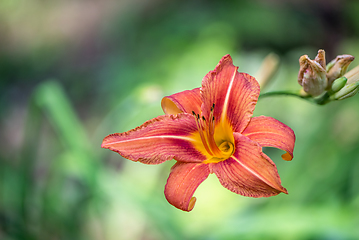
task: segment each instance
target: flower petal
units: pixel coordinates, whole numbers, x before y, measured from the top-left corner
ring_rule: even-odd
[[[209,72],[202,81],[202,114],[207,118],[211,112],[211,108],[215,103],[214,116],[217,123],[219,119],[223,122],[226,117],[234,132],[242,132],[250,120],[254,110],[259,95],[260,89],[259,85],[255,78],[245,73],[238,73],[238,67],[234,66],[231,56],[226,54],[220,61],[214,70]]]
[[[257,117],[253,117],[246,128],[242,134],[248,137],[252,140],[259,143],[261,146],[278,148],[287,152],[281,156],[286,161],[292,160],[293,156],[293,152],[295,140],[295,135],[292,129],[286,125],[275,119],[270,117],[262,116]]]
[[[105,137],[101,147],[106,148],[119,153],[122,156],[133,161],[139,161],[148,164],[158,164],[168,160],[174,159],[178,161],[189,162],[202,162],[207,158],[194,148],[194,139],[192,136],[194,132],[198,131],[195,119],[192,115],[183,113],[184,114],[160,116],[146,122],[142,125],[134,129],[124,133],[117,133],[109,135]]]
[[[190,211],[193,209],[196,199],[193,195],[198,186],[207,178],[210,172],[208,164],[194,163],[182,163],[178,162],[171,168],[171,172],[167,181],[165,188],[165,196],[169,203],[178,208],[185,211]]]
[[[201,102],[200,88],[195,88],[195,89],[183,91],[163,98],[161,102],[161,104],[162,108],[166,115],[167,114],[173,114],[173,115],[184,112],[187,113],[192,113],[192,111],[197,112],[195,113],[200,113],[202,101]]]
[[[231,191],[244,196],[255,197],[267,197],[276,195],[282,192],[287,193],[287,190],[281,186],[281,181],[274,163],[261,151],[261,147],[255,142],[240,134],[234,133],[236,144],[236,151],[232,157],[224,161],[212,165],[212,170],[217,176],[220,182],[223,186]]]

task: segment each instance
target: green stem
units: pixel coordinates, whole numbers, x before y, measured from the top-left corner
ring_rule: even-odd
[[[266,98],[264,97],[281,96],[291,96],[299,98],[319,105],[323,105],[329,102],[329,96],[328,92],[317,98],[313,98],[312,96],[308,95],[301,95],[297,90],[296,92],[292,91],[274,91],[272,92],[268,92],[261,94],[260,93],[259,99]]]
[[[260,94],[259,99],[268,97],[277,96],[291,96],[300,98],[308,101],[313,102],[313,98],[312,100],[311,96],[307,95],[306,96],[300,95],[298,91],[294,92],[295,91],[274,91],[272,92],[268,92]]]
[[[330,98],[330,96],[328,92],[324,92],[326,93],[324,94],[318,98],[313,99],[313,102],[319,105],[323,105],[329,102],[330,102],[329,96]]]

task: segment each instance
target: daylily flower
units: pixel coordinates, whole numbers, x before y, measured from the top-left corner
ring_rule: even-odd
[[[238,67],[234,66],[230,55],[225,55],[214,70],[209,72],[202,80],[202,87],[184,91],[163,98],[161,105],[166,115],[157,117],[128,132],[111,134],[104,138],[102,146],[118,153],[125,158],[147,164],[158,164],[173,159],[177,161],[172,168],[165,189],[165,196],[169,203],[182,210],[189,211],[193,209],[196,199],[193,195],[198,186],[212,173],[216,175],[223,186],[233,192],[244,196],[255,197],[267,197],[276,195],[282,192],[287,194],[287,190],[283,187],[275,165],[269,157],[261,151],[263,146],[274,147],[287,151],[281,156],[285,160],[292,160],[295,136],[292,130],[284,124],[270,117],[261,116],[257,117],[252,116],[259,95],[260,89],[255,78],[245,73],[238,73]]]

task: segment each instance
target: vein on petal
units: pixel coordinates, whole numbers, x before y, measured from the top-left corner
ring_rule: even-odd
[[[269,186],[275,189],[279,189],[277,187],[270,183],[267,179],[263,177],[255,171],[250,168],[237,159],[236,157],[232,156],[232,158],[248,171],[259,179],[265,183]]]
[[[225,99],[222,110],[221,121],[224,122],[225,118],[227,115],[228,106],[230,94],[232,90],[233,83],[237,72],[238,67],[235,67],[235,69],[231,79],[227,90]]]
[[[164,136],[157,136],[143,137],[132,139],[123,140],[117,141],[113,141],[110,143],[103,143],[103,145],[101,146],[111,145],[119,143],[123,143],[137,141],[146,140],[157,139],[155,138],[164,139],[166,138],[171,139],[178,139],[185,140],[189,141],[196,142],[196,140],[188,137],[177,136],[171,135],[166,135]]]

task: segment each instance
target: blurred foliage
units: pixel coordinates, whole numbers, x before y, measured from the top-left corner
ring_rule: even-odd
[[[284,186],[290,193],[266,199],[252,199],[233,194],[221,186],[215,176],[211,176],[196,190],[197,204],[191,213],[180,212],[166,202],[163,191],[173,161],[156,166],[149,166],[129,161],[114,153],[100,148],[101,140],[109,133],[127,131],[162,113],[160,103],[161,97],[183,90],[198,87],[204,75],[214,68],[223,55],[230,53],[240,70],[255,75],[266,55],[271,52],[277,53],[281,60],[279,71],[263,91],[297,89],[298,58],[305,53],[313,58],[319,48],[326,49],[327,60],[344,53],[359,57],[359,24],[357,17],[359,6],[358,1],[299,1],[265,0],[245,1],[148,1],[134,0],[75,1],[65,0],[44,1],[2,0],[0,6],[0,136],[3,140],[0,149],[0,239],[200,239],[359,239],[359,153],[358,96],[321,107],[296,99],[282,97],[259,100],[254,114],[271,116],[287,124],[295,131],[297,138],[293,161],[285,162],[280,159],[280,150],[267,148],[266,152],[276,163]],[[359,65],[356,59],[351,66]]]

